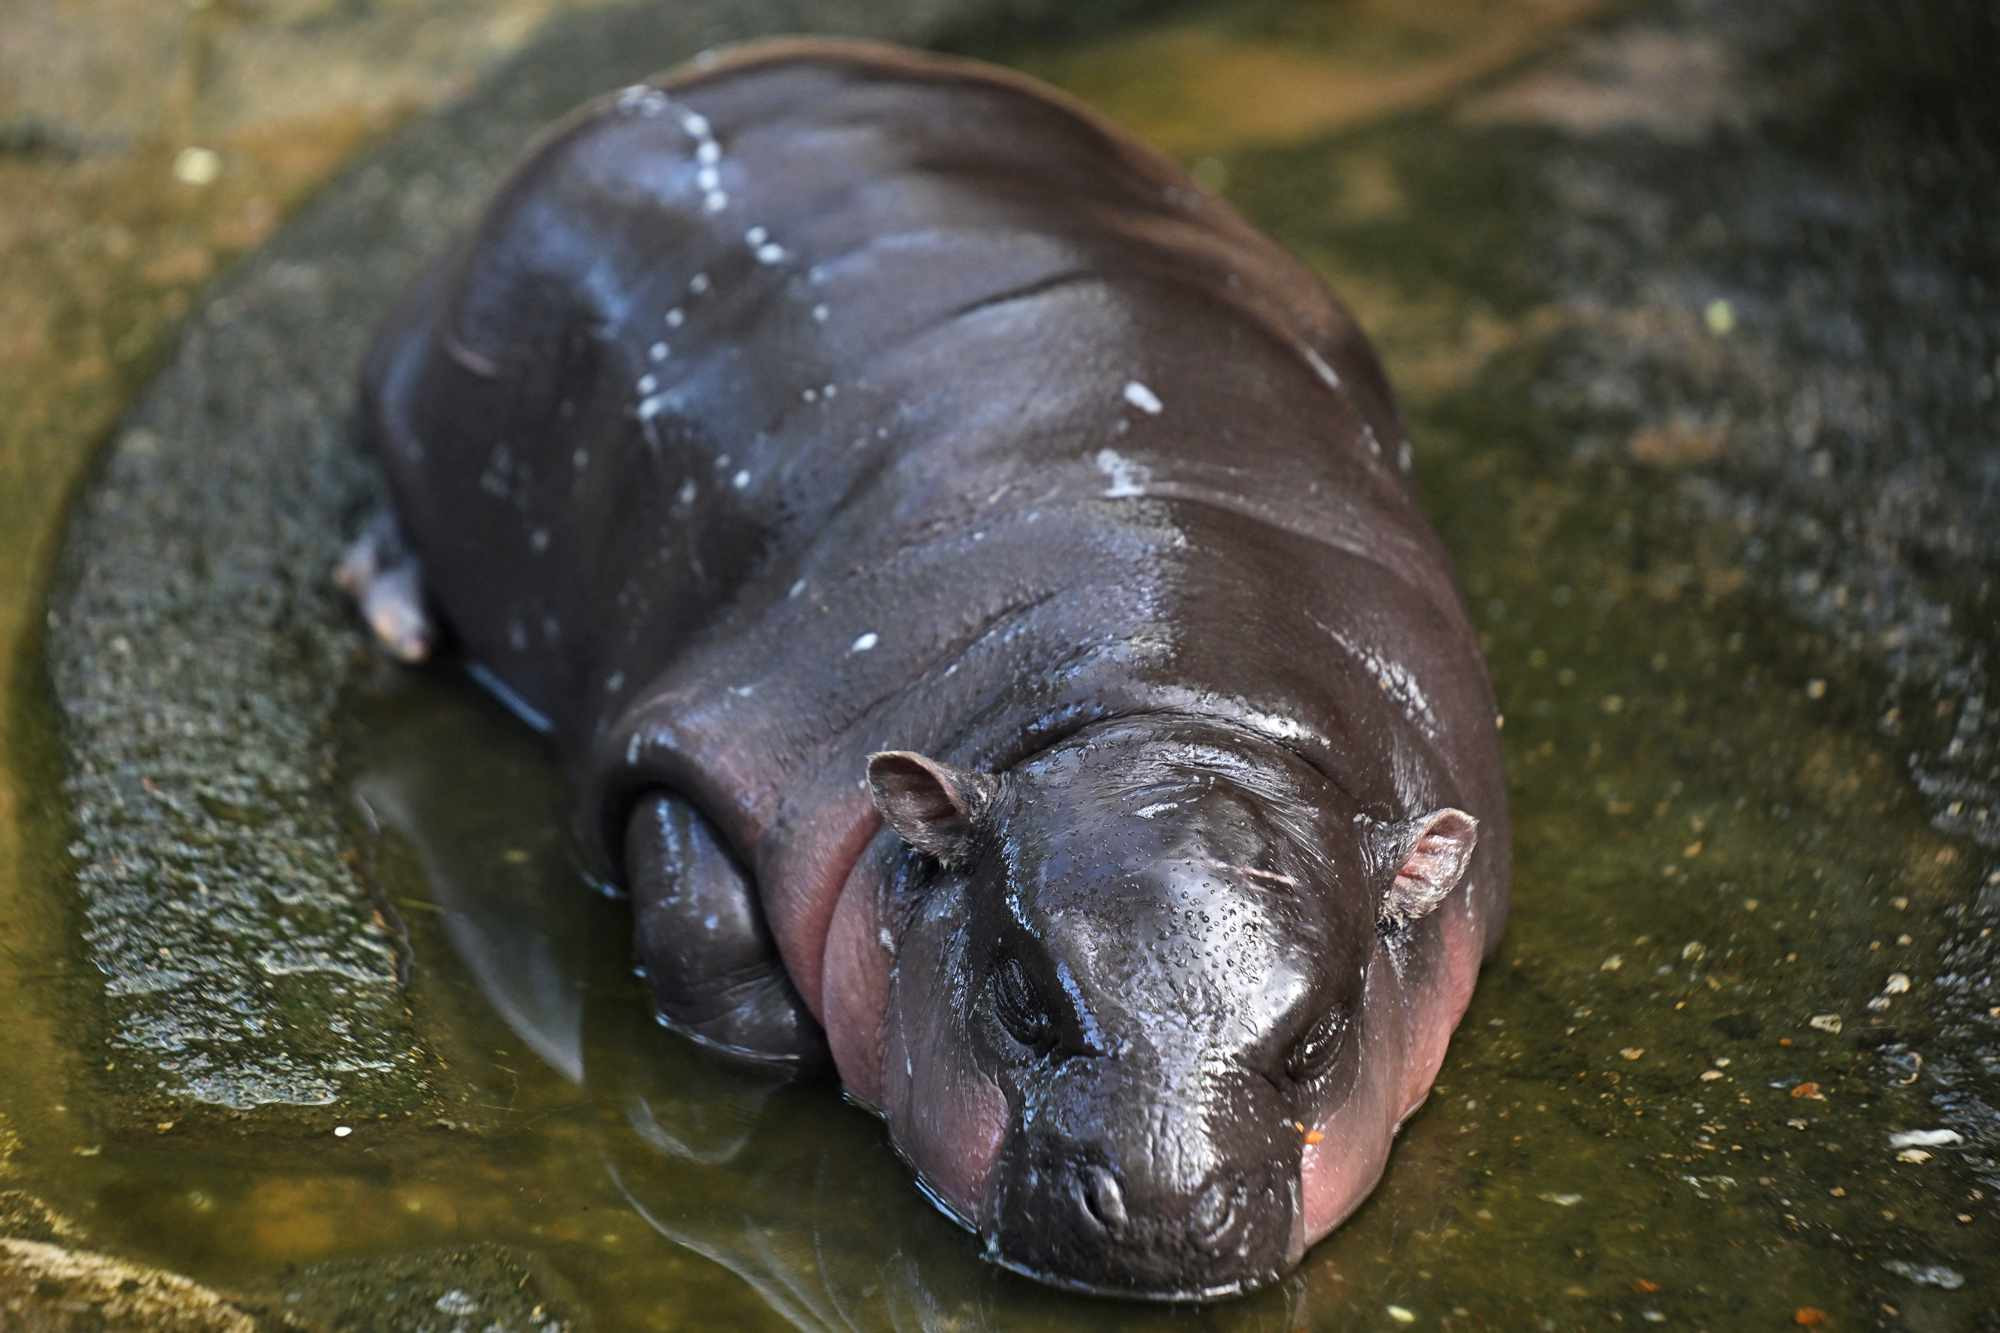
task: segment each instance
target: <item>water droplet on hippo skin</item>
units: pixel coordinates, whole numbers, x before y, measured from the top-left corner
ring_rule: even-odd
[[[1127,382],[1122,390],[1124,399],[1132,406],[1149,415],[1159,415],[1163,410],[1163,404],[1155,392],[1140,381],[1134,380]]]

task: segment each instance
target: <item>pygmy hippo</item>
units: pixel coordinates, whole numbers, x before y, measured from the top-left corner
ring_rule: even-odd
[[[1442,545],[1417,508],[1406,440],[1381,369],[1350,318],[1312,274],[1161,157],[1049,87],[984,65],[865,44],[787,40],[741,49],[591,103],[542,137],[467,236],[392,313],[364,367],[359,431],[387,468],[392,503],[344,559],[340,576],[387,647],[413,661],[449,638],[476,676],[551,740],[572,781],[576,841],[592,874],[631,895],[638,955],[662,1020],[701,1043],[751,1060],[832,1064],[850,1095],[879,1112],[926,1193],[1004,1266],[1074,1290],[1182,1300],[1235,1294],[1278,1279],[1370,1193],[1399,1126],[1424,1099],[1506,913],[1510,843],[1492,693]]]

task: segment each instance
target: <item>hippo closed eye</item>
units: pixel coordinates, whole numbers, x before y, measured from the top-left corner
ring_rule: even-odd
[[[1399,1124],[1424,1098],[1506,913],[1509,837],[1491,694],[1442,546],[1416,507],[1403,431],[1379,367],[1347,315],[1309,272],[1165,162],[1049,88],[990,67],[861,44],[796,41],[758,45],[592,103],[543,137],[468,236],[410,291],[378,337],[362,376],[362,436],[385,464],[392,498],[340,571],[385,645],[412,661],[446,643],[553,744],[571,779],[575,838],[594,874],[631,894],[637,949],[663,1022],[733,1057],[835,1071],[853,1096],[878,1109],[923,1188],[1003,1265],[1073,1289],[1180,1300],[1221,1296],[1274,1281],[1368,1195]]]

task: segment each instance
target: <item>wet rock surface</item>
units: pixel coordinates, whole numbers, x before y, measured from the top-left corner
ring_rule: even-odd
[[[4,1117],[0,1116],[0,1327],[25,1333],[79,1333],[117,1327],[157,1329],[173,1333],[249,1333],[257,1326],[245,1310],[223,1295],[189,1279],[90,1251],[80,1228],[28,1191],[8,1186],[11,1160],[20,1144]]]
[[[409,1333],[453,1333],[464,1329],[502,1330],[506,1333],[581,1333],[591,1327],[565,1284],[504,1247],[484,1244],[303,1265],[232,1294],[165,1270],[95,1251],[78,1226],[23,1190],[0,1190],[0,1327],[27,1333],[138,1329],[172,1333],[243,1333],[280,1329],[324,1333],[391,1328]]]
[[[1507,88],[1470,105],[1468,119],[1558,128],[1571,142],[1536,156],[1532,179],[1551,207],[1533,223],[1535,276],[1573,311],[1674,311],[1657,321],[1581,319],[1544,340],[1530,393],[1553,427],[1543,438],[1581,460],[1623,454],[1639,477],[1735,534],[1738,557],[1768,599],[1809,630],[1809,689],[1838,683],[1840,714],[1900,758],[1935,830],[1971,843],[1939,914],[1950,923],[1922,1019],[1872,1020],[1860,1041],[1885,1064],[1926,1073],[1940,1117],[1965,1135],[1964,1161],[1989,1190],[2000,1189],[2000,717],[1994,715],[1994,664],[2000,661],[2000,230],[1992,223],[2000,204],[2000,88],[1984,73],[2000,65],[2000,10],[1959,0],[1874,6],[1864,13],[1810,5],[1731,6],[1689,1],[1582,45],[1574,58],[1516,81],[1518,91],[1570,80],[1573,95],[1508,102]],[[1646,88],[1646,71],[1663,67],[1704,90],[1686,98],[1659,87],[1623,106],[1606,90]],[[1672,120],[1647,124],[1644,107],[1670,107]],[[1634,546],[1635,565],[1673,555]]]
[[[109,1328],[155,1329],[163,1333],[254,1333],[261,1325],[242,1307],[214,1291],[188,1280],[103,1255],[30,1240],[0,1238],[0,1322],[23,1333],[90,1333]]]
[[[356,1330],[394,1329],[408,1333],[458,1333],[463,1329],[502,1333],[585,1333],[593,1324],[579,1316],[560,1286],[552,1295],[549,1278],[516,1254],[490,1244],[404,1255],[309,1265],[288,1276],[258,1306],[266,1321],[283,1320],[285,1325],[334,1333]]]
[[[1553,155],[1538,173],[1549,202],[1548,275],[1569,300],[1699,311],[1700,326],[1649,330],[1643,338],[1566,338],[1537,393],[1551,408],[1586,403],[1571,445],[1581,452],[1627,449],[1638,462],[1683,471],[1681,488],[1745,535],[1745,556],[1786,608],[1880,678],[1878,732],[1902,750],[1939,830],[2000,850],[2000,728],[1992,714],[1992,665],[2000,650],[2000,410],[2000,150],[1989,128],[2000,115],[2000,92],[1983,73],[2000,61],[2000,15],[1989,6],[1949,0],[1842,12],[1821,6],[1684,4],[1613,42],[1586,47],[1570,78],[1662,65],[1701,90],[1689,98],[1659,87],[1635,104],[1670,106],[1677,118],[1648,139],[1613,110],[1582,124],[1549,117],[1594,147]]]

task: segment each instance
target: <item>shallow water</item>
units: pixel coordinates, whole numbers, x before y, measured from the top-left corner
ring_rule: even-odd
[[[1732,515],[1691,501],[1690,477],[1730,485],[1728,447],[1710,432],[1726,383],[1598,394],[1624,365],[1578,377],[1570,347],[1580,339],[1668,349],[1681,370],[1767,354],[1715,310],[1721,288],[1576,291],[1569,273],[1607,260],[1604,239],[1549,231],[1530,165],[1615,174],[1619,134],[1677,135],[1589,97],[1600,122],[1581,138],[1557,130],[1518,63],[1556,48],[1587,5],[1443,3],[1415,21],[1391,5],[1288,2],[1207,8],[1085,47],[1014,54],[1171,150],[1329,276],[1379,342],[1410,417],[1427,504],[1452,549],[1500,691],[1516,825],[1516,911],[1427,1107],[1409,1124],[1373,1199],[1277,1290],[1205,1310],[1168,1312],[1060,1297],[993,1269],[919,1197],[875,1122],[824,1088],[786,1088],[717,1067],[651,1024],[627,960],[623,908],[579,889],[558,834],[557,791],[535,742],[461,681],[379,667],[362,674],[346,699],[338,790],[364,877],[406,945],[409,1003],[465,1104],[428,1125],[387,1117],[312,1132],[104,1134],[70,1033],[88,1024],[63,882],[53,726],[34,695],[14,691],[5,792],[28,838],[20,872],[0,892],[19,924],[0,965],[0,999],[17,1015],[0,1108],[28,1143],[7,1178],[76,1218],[98,1246],[232,1289],[285,1294],[294,1265],[484,1240],[509,1244],[596,1326],[1008,1327],[1045,1326],[1570,1328],[1614,1322],[1714,1328],[1781,1326],[1818,1310],[1835,1326],[1989,1327],[1997,1278],[1989,1109],[1957,1113],[1973,1144],[1912,1159],[1889,1135],[1942,1126],[1941,1107],[1979,1101],[1996,1064],[1991,958],[1966,907],[1999,868],[1908,780],[1906,750],[1880,722],[1890,671],[1794,615]],[[1609,81],[1647,107],[1647,70],[1712,68],[1685,32]],[[44,522],[61,496],[30,492]]]

